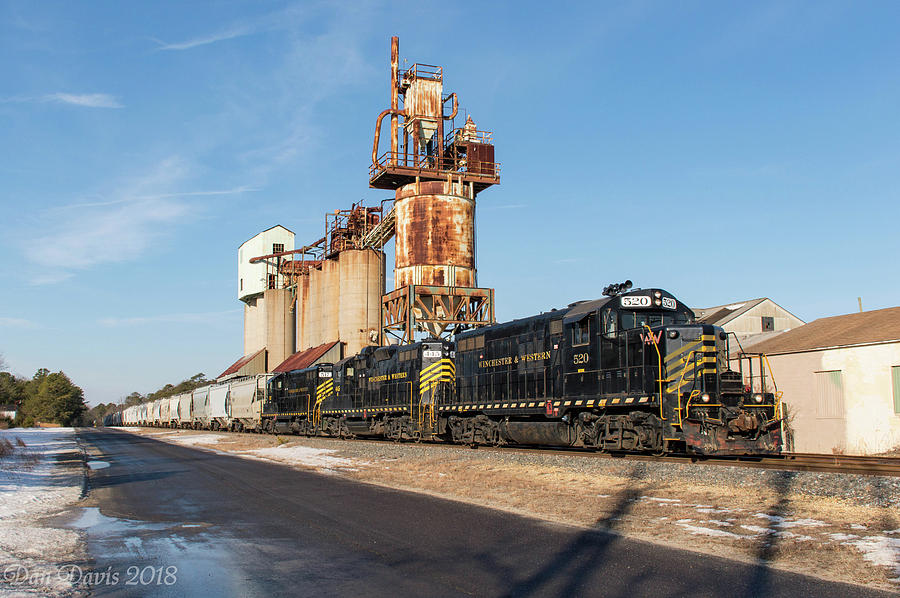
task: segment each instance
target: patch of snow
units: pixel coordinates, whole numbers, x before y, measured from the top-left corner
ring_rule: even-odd
[[[62,453],[79,451],[72,428],[36,429],[14,429],[0,431],[0,439],[8,439],[15,449],[11,455],[0,459],[0,520],[30,516],[42,516],[58,511],[67,504],[80,498],[82,477],[56,466],[55,457]],[[19,440],[26,446],[20,447]]]
[[[110,465],[109,463],[104,461],[93,460],[91,461],[87,461],[86,464],[91,470],[96,470],[108,468]]]
[[[663,498],[660,497],[644,496],[639,497],[644,500],[654,501],[660,503],[677,503],[681,502],[681,499]]]
[[[723,514],[732,512],[732,510],[727,508],[696,508],[695,510],[701,513],[712,514]]]
[[[813,519],[803,519],[793,520],[780,516],[763,513],[758,513],[754,515],[757,518],[766,519],[774,523],[776,527],[782,528],[805,527],[821,527],[830,525],[825,522]]]
[[[758,526],[750,525],[741,525],[740,527],[749,531],[751,531],[759,535],[764,535],[784,539],[791,539],[797,541],[811,541],[815,539],[810,536],[798,534],[792,532],[780,530],[775,530]]]
[[[733,526],[733,523],[726,521],[711,519],[713,520],[709,520],[706,522],[722,527],[729,527]]]
[[[603,498],[607,498],[611,496],[608,494],[597,494],[597,497]]]
[[[746,303],[744,302],[742,303],[738,303],[725,306],[724,309],[726,309],[732,311],[742,308]]]
[[[850,528],[856,530],[866,530],[869,528],[866,526],[861,524],[857,524],[855,523],[850,525]]]
[[[35,520],[58,513],[80,499],[83,481],[83,469],[59,466],[57,455],[80,452],[72,428],[34,429],[15,428],[0,431],[0,439],[8,440],[14,447],[14,452],[0,459],[0,569],[9,590],[18,595],[45,595],[70,594],[73,590],[73,582],[64,575],[60,578],[58,563],[68,561],[80,551],[81,543],[78,533],[71,530],[42,527]]]
[[[748,537],[742,535],[719,529],[714,529],[691,525],[679,521],[678,524],[691,533],[697,535],[702,535],[714,537],[724,537],[736,539],[745,539]]]
[[[143,429],[139,427],[118,427],[115,429],[119,430],[128,431],[140,431]]]
[[[693,519],[681,519],[676,522],[676,523],[681,524],[693,522]]]
[[[900,528],[897,529],[883,532],[886,534],[900,534]]]
[[[278,461],[321,469],[345,468],[352,468],[360,463],[355,460],[346,458],[329,456],[337,451],[326,449],[321,449],[303,446],[294,446],[290,447],[281,446],[277,447],[247,451],[252,454]]]
[[[222,440],[227,438],[227,436],[216,434],[194,434],[192,435],[182,435],[170,439],[174,442],[185,445],[210,444],[215,444]]]
[[[864,558],[876,565],[890,568],[897,577],[891,581],[900,581],[900,538],[892,538],[884,536],[869,536],[863,538],[842,542],[843,545],[848,545],[853,546],[862,552]]]

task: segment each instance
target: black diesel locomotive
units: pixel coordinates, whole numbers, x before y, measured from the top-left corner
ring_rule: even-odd
[[[436,338],[405,346],[371,347],[330,367],[321,365],[276,376],[269,382],[269,399],[262,415],[266,429],[347,436],[377,436],[401,440],[431,439],[470,444],[510,444],[590,447],[601,450],[661,453],[680,452],[710,455],[775,454],[781,451],[780,397],[771,391],[755,393],[744,387],[743,375],[728,368],[728,335],[719,327],[695,323],[692,311],[663,289],[630,289],[630,283],[608,286],[602,299],[574,304],[565,309],[460,333],[453,343]]]

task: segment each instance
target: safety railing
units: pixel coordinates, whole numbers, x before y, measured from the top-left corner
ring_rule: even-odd
[[[486,144],[493,144],[493,133],[489,131],[467,129],[463,126],[452,130],[444,136],[445,147],[458,142],[470,142]]]
[[[500,163],[472,159],[466,160],[459,160],[450,156],[443,157],[422,155],[415,155],[403,152],[395,152],[387,151],[380,155],[376,164],[371,164],[369,169],[370,179],[390,168],[402,168],[423,171],[437,171],[447,173],[459,173],[496,178],[500,176]]]
[[[421,79],[442,80],[442,67],[438,66],[418,63],[415,63],[405,71],[402,76],[403,81],[406,82],[416,79]]]

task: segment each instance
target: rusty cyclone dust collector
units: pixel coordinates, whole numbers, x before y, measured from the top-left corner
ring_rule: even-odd
[[[499,166],[495,161],[491,132],[478,130],[470,116],[460,128],[454,127],[459,105],[456,94],[443,95],[443,71],[439,66],[415,64],[401,74],[399,70],[398,38],[393,36],[391,46],[391,106],[377,117],[370,172],[370,187],[395,190],[393,215],[396,238],[395,290],[383,297],[383,332],[404,343],[413,342],[417,331],[444,337],[469,327],[494,323],[493,288],[478,288],[475,258],[475,199],[479,192],[499,182]],[[390,149],[379,156],[379,144],[383,118],[389,115],[390,119]]]

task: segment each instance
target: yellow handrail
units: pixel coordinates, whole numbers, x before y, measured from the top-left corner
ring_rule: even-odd
[[[767,423],[779,418],[783,417],[782,410],[782,400],[783,392],[778,391],[773,372],[766,354],[762,353],[759,355],[761,355],[769,372],[769,376],[772,381],[773,387],[775,391],[776,404],[775,406],[774,413],[775,417]],[[762,392],[766,391],[763,387]]]
[[[687,372],[687,365],[693,358],[695,354],[699,352],[701,353],[704,351],[695,349],[689,352],[687,358],[684,359],[684,366],[682,369],[682,374],[676,389],[676,395],[678,399],[679,426],[682,426],[683,418],[681,407],[681,389],[684,384],[684,379]],[[684,411],[686,413],[689,407],[690,401],[693,397],[695,392],[693,389],[685,406]],[[694,369],[694,373],[696,376],[696,366]]]
[[[689,409],[692,399],[699,395],[701,391],[696,389],[691,391],[691,393],[685,405],[684,412],[683,415],[679,409],[679,426],[681,426],[684,418],[688,415]],[[679,400],[680,398],[680,390],[679,392]]]
[[[663,376],[662,372],[663,362],[659,348],[654,338],[653,344],[658,356],[659,372],[659,376],[658,380],[659,384],[660,418],[663,421],[667,421],[663,412]],[[644,322],[643,327],[647,329],[648,334],[652,336],[652,332],[649,326]]]

